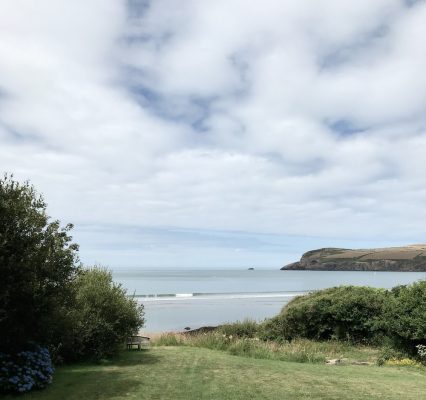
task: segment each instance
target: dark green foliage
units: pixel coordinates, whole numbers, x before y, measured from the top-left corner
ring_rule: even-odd
[[[403,286],[399,286],[391,290],[392,296],[386,307],[384,316],[380,321],[380,325],[393,340],[395,346],[410,352],[412,354],[416,354],[416,345],[426,345],[426,281],[419,281],[411,285]]]
[[[219,332],[228,336],[243,337],[249,338],[253,338],[257,336],[259,328],[259,325],[254,320],[246,319],[247,320],[239,321],[232,323],[224,324],[219,326],[218,329]]]
[[[69,235],[72,225],[61,227],[59,221],[51,221],[46,212],[46,203],[28,183],[21,184],[14,181],[11,176],[5,175],[0,181],[0,350],[17,351],[23,348],[30,341],[42,344],[52,343],[54,330],[50,328],[56,325],[55,317],[62,314],[61,310],[69,301],[69,283],[75,278],[78,268],[77,245],[72,243]]]
[[[265,320],[262,325],[259,336],[262,340],[267,341],[272,341],[276,342],[281,343],[287,342],[289,340],[288,336],[286,332],[286,323],[285,319],[281,317],[282,311],[280,314],[274,317]],[[302,337],[301,335],[298,336]]]
[[[279,315],[265,322],[262,330],[261,337],[267,340],[291,340],[298,337],[320,340],[332,339],[347,340],[355,342],[375,342],[379,344],[387,343],[388,348],[396,349],[404,354],[417,355],[417,346],[426,344],[426,281],[421,281],[411,285],[403,286],[398,286],[389,291],[367,287],[344,286],[317,291],[308,295],[295,298],[285,306]],[[386,354],[381,358],[386,359]]]
[[[320,340],[334,339],[349,340],[356,342],[371,340],[380,333],[380,329],[375,322],[376,317],[382,314],[389,295],[385,290],[366,287],[342,286],[319,291],[292,299],[279,315],[265,323],[263,338],[268,339],[289,340],[299,337]]]
[[[0,179],[0,352],[7,354],[17,354],[28,347],[29,342],[49,347],[52,357],[56,360],[76,360],[86,358],[100,358],[112,354],[128,335],[135,333],[143,325],[143,310],[134,300],[127,297],[124,289],[113,283],[111,273],[98,268],[83,270],[77,256],[78,246],[72,243],[69,233],[73,225],[61,227],[59,221],[51,221],[46,212],[46,203],[29,183],[20,184],[7,175]]]
[[[385,345],[383,346],[382,346],[376,362],[379,366],[383,365],[387,362],[385,361],[393,360],[397,360],[405,358],[408,356],[406,353],[390,345]]]
[[[104,269],[96,267],[84,271],[79,275],[74,284],[75,301],[67,316],[69,324],[69,330],[67,336],[63,336],[63,341],[59,350],[61,355],[67,360],[90,359],[100,359],[113,355],[119,347],[123,345],[127,337],[137,333],[144,323],[142,305],[138,305],[136,301],[126,296],[126,292],[120,285],[113,282],[111,273]]]

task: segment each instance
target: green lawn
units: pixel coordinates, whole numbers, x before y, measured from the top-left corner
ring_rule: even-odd
[[[124,352],[118,361],[97,365],[77,365],[58,368],[54,378],[54,383],[46,390],[21,396],[21,400],[56,400],[129,399],[157,399],[184,400],[216,399],[220,400],[257,399],[339,399],[416,399],[425,398],[426,388],[426,370],[412,367],[403,368],[367,366],[331,366],[320,364],[307,364],[233,356],[223,352],[200,348],[182,346],[180,347],[156,347],[143,351]]]

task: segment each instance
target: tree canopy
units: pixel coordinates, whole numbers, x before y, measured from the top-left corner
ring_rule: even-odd
[[[43,344],[50,342],[52,331],[49,327],[55,315],[58,315],[68,300],[67,295],[68,283],[75,279],[80,267],[78,256],[78,246],[73,242],[69,233],[72,228],[71,223],[62,227],[58,220],[51,220],[46,211],[46,202],[28,182],[22,183],[14,181],[12,175],[4,175],[0,180],[0,349],[20,348],[31,341]]]

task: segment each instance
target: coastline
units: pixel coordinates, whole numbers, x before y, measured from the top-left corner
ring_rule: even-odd
[[[367,286],[382,288],[388,288],[413,282],[420,279],[426,279],[426,273],[404,273],[359,271],[353,272],[298,271],[262,270],[234,270],[188,270],[178,271],[174,270],[150,271],[137,271],[132,275],[126,272],[121,279],[117,272],[116,279],[131,293],[135,293],[134,299],[144,305],[146,322],[145,332],[183,332],[185,327],[198,328],[205,326],[215,326],[226,323],[251,319],[259,322],[278,314],[284,305],[296,296],[305,294],[315,290],[342,285]]]

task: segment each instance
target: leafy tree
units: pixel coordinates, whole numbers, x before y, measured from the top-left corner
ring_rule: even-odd
[[[15,181],[11,175],[5,175],[0,180],[0,349],[11,351],[21,349],[29,342],[35,342],[41,344],[50,344],[55,330],[52,326],[57,327],[57,318],[62,314],[62,310],[71,300],[70,284],[75,278],[79,269],[78,246],[72,242],[72,237],[68,234],[72,228],[71,223],[62,228],[58,220],[51,220],[47,214],[45,201],[28,182],[22,184]]]
[[[124,288],[119,284],[113,282],[111,272],[98,266],[90,269],[83,270],[74,283],[74,291],[75,301],[68,314],[68,319],[72,322],[68,331],[68,336],[64,336],[61,353],[66,360],[87,359],[99,359],[113,355],[124,343],[128,337],[137,333],[144,323],[143,312],[143,306],[138,304],[134,299],[128,297]]]

